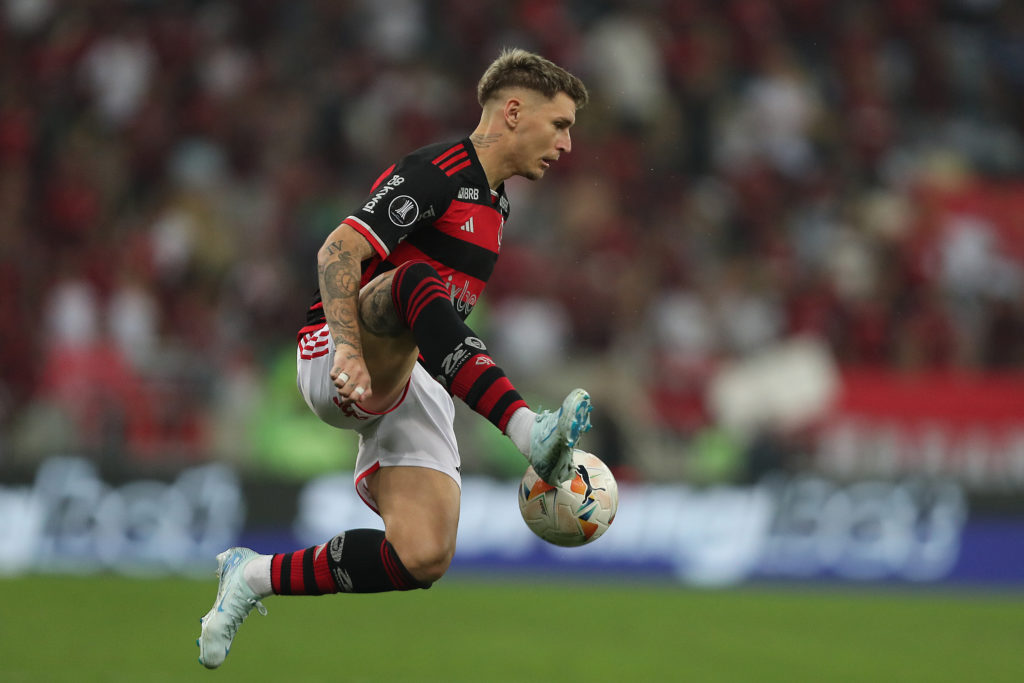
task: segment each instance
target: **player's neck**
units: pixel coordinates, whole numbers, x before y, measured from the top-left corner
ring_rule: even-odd
[[[484,170],[490,189],[497,189],[511,174],[504,168],[506,155],[503,150],[506,136],[498,132],[489,132],[482,127],[478,127],[470,136],[479,161]]]

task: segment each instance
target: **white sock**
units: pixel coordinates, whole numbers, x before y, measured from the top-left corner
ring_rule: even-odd
[[[536,417],[536,413],[525,407],[521,407],[515,411],[509,420],[506,426],[505,433],[513,442],[518,449],[529,459],[532,427]]]
[[[243,567],[243,577],[250,588],[257,596],[259,599],[273,594],[271,578],[271,571],[272,555],[259,555]]]

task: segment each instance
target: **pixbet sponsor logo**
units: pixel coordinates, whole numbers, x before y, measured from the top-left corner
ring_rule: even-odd
[[[461,285],[456,284],[453,280],[453,276],[449,274],[445,286],[449,293],[450,298],[454,306],[459,313],[468,315],[472,310],[478,301],[478,295],[470,291],[470,283],[468,279],[463,281]]]

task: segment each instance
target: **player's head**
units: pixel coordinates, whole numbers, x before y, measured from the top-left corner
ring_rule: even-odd
[[[540,178],[548,167],[562,154],[571,151],[570,128],[575,121],[575,112],[588,102],[588,92],[580,79],[547,59],[522,49],[507,47],[487,69],[478,83],[477,95],[484,112],[484,118],[493,122],[507,137],[508,175],[519,175],[532,179]]]
[[[505,48],[494,62],[490,65],[481,78],[477,87],[478,101],[482,107],[493,99],[500,98],[499,92],[507,88],[521,88],[531,90],[541,94],[548,99],[554,98],[558,93],[563,93],[572,99],[577,109],[581,108],[588,102],[588,92],[580,79],[552,62],[538,55],[519,48]]]

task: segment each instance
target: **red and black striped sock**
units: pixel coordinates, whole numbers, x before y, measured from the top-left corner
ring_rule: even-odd
[[[326,543],[290,553],[274,554],[271,563],[271,582],[274,593],[280,595],[320,595],[339,592],[368,593],[429,588],[429,584],[419,583],[407,570],[382,531],[373,529],[355,529],[340,534]]]
[[[452,305],[449,292],[433,267],[424,262],[410,262],[399,267],[394,274],[392,284],[392,298],[397,315],[414,334],[425,366],[432,375],[441,379],[447,388],[475,411],[489,420],[504,432],[510,417],[518,409],[527,405],[503,371],[488,354],[485,345],[465,323]]]

